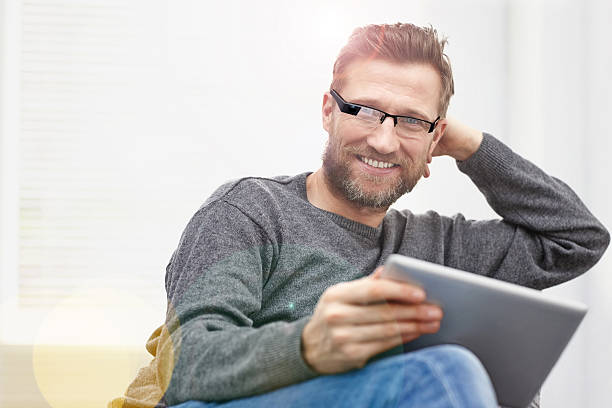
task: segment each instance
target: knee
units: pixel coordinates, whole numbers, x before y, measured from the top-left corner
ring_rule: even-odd
[[[495,393],[489,377],[484,367],[478,358],[470,351],[463,347],[455,345],[440,345],[414,351],[389,358],[373,364],[372,368],[377,367],[376,374],[381,377],[379,381],[389,393],[401,400],[410,401],[413,406],[476,407],[497,407]],[[393,394],[393,390],[397,390],[397,395]]]
[[[414,372],[414,363],[419,364],[434,376],[444,382],[451,384],[462,384],[466,386],[475,385],[481,385],[485,387],[492,387],[491,381],[487,372],[483,365],[476,355],[468,349],[462,346],[450,344],[446,344],[426,348],[381,360],[370,367],[378,369],[376,375],[381,376],[388,375],[392,377],[396,376],[400,367],[407,377]]]
[[[449,344],[431,347],[423,350],[423,354],[431,356],[441,370],[453,372],[457,374],[461,373],[473,376],[482,376],[489,380],[488,375],[479,358],[468,349],[462,346]]]
[[[489,381],[488,375],[478,357],[468,349],[462,346],[450,344],[433,346],[380,360],[379,362],[375,362],[372,367],[378,366],[379,368],[392,367],[411,367],[412,361],[420,361],[427,364],[431,368],[439,374],[446,376],[449,375],[455,377],[468,375],[471,377],[477,377],[481,376],[485,378]]]
[[[445,384],[445,388],[453,396],[449,397],[458,402],[457,406],[486,407],[497,406],[495,392],[489,376],[481,361],[469,350],[459,345],[441,345],[422,350],[430,356],[425,357],[441,382]]]

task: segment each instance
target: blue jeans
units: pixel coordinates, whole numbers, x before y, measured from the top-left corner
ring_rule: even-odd
[[[288,407],[312,408],[327,407],[425,407],[429,408],[464,407],[474,408],[485,407],[497,407],[496,397],[490,380],[480,361],[467,349],[452,345],[442,345],[385,358],[372,362],[361,369],[341,374],[323,376],[263,394],[220,403],[191,401],[176,405],[170,408],[255,408]]]

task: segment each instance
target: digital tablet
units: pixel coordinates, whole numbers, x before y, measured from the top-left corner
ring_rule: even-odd
[[[555,298],[536,290],[440,265],[399,255],[391,255],[386,263],[382,277],[409,282],[423,288],[427,295],[427,302],[440,305],[444,312],[439,332],[434,334],[426,334],[404,345],[404,351],[411,351],[434,345],[455,344],[468,348],[480,359],[490,376],[500,405],[511,407],[526,407],[533,399],[587,312],[587,307],[579,302]]]

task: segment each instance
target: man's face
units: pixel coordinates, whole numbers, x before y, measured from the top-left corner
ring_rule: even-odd
[[[418,137],[399,136],[396,132],[392,118],[386,118],[383,124],[374,129],[364,129],[356,117],[340,112],[333,97],[326,92],[323,104],[323,126],[330,136],[323,157],[324,174],[332,189],[354,204],[360,207],[387,208],[405,193],[411,190],[425,173],[432,153],[446,123],[439,124],[435,131]],[[355,61],[347,68],[345,84],[341,89],[337,89],[345,101],[369,106],[393,114],[412,116],[432,122],[437,118],[440,89],[440,76],[431,66],[420,64],[398,64],[380,60]],[[369,165],[370,160],[379,162],[378,166]],[[384,163],[381,169],[380,162]]]

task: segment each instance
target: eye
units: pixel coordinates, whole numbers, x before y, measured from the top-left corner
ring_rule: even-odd
[[[422,123],[421,121],[415,118],[409,117],[402,117],[401,119],[400,117],[400,122],[409,125],[416,125]]]
[[[425,122],[421,120],[415,118],[409,117],[402,117],[398,119],[399,125],[403,128],[410,131],[426,131],[429,129],[429,125]]]
[[[374,109],[369,108],[365,107],[361,107],[359,111],[356,116],[361,119],[369,121],[379,121],[382,116],[381,112]]]

